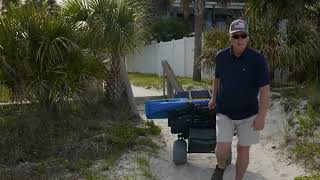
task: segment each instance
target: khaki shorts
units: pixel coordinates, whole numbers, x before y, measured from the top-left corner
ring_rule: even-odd
[[[249,146],[253,144],[255,144],[259,142],[259,131],[252,128],[252,124],[254,119],[255,119],[256,115],[250,117],[245,119],[239,120],[231,120],[230,118],[223,114],[218,113],[216,116],[216,128],[217,142],[230,142],[231,144],[235,130],[237,135],[239,141],[238,141],[240,146]]]

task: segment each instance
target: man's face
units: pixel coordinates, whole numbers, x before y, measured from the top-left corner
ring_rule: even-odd
[[[231,44],[235,51],[241,52],[244,51],[247,46],[248,42],[249,39],[247,34],[243,32],[234,32],[236,33],[231,34]]]

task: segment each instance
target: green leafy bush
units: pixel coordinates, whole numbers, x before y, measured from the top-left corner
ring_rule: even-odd
[[[19,101],[24,100],[39,104],[41,108],[46,111],[53,111],[58,103],[63,104],[70,103],[72,99],[77,100],[75,94],[82,92],[86,89],[88,82],[95,79],[100,79],[104,78],[105,67],[103,63],[97,60],[95,56],[83,50],[78,44],[80,37],[74,24],[67,22],[62,16],[48,16],[47,10],[39,8],[37,9],[32,6],[22,5],[20,6],[8,8],[6,13],[1,14],[0,23],[0,55],[1,59],[0,64],[1,65],[0,80],[3,86],[8,89],[15,99]]]
[[[11,100],[10,97],[9,91],[8,88],[4,87],[0,85],[0,102],[7,102]]]
[[[170,41],[174,39],[180,39],[187,36],[191,33],[191,26],[186,22],[179,18],[174,18],[170,17],[172,18],[168,18],[160,19],[160,20],[153,23],[151,33],[151,39],[153,40],[157,40],[158,42],[163,41],[163,42]]]
[[[267,58],[271,73],[277,68],[281,68],[285,69],[288,68],[290,77],[299,82],[304,82],[318,78],[320,74],[320,49],[320,38],[319,34],[312,25],[306,20],[305,22],[297,24],[292,23],[288,24],[287,35],[285,36],[280,33],[278,27],[268,19],[252,17],[248,17],[250,29],[249,39],[250,37],[249,46],[263,53]],[[230,46],[229,37],[226,32],[213,28],[213,29],[204,34],[203,40],[202,53],[202,57],[209,66],[212,67],[212,61],[218,51],[222,49]]]
[[[36,106],[29,105],[14,105],[1,107],[0,112],[2,115],[0,119],[0,145],[4,148],[0,148],[0,174],[9,175],[13,177],[19,173],[26,173],[29,179],[36,179],[41,175],[48,175],[50,178],[51,173],[58,173],[67,169],[84,174],[88,173],[88,169],[96,159],[106,159],[105,170],[115,164],[119,157],[128,150],[135,150],[139,149],[152,152],[157,152],[158,147],[148,135],[157,135],[161,132],[160,128],[150,121],[137,125],[125,120],[118,118],[113,122],[108,122],[107,126],[102,122],[106,119],[100,119],[96,117],[110,117],[112,114],[105,114],[101,112],[91,112],[86,110],[73,108],[68,112],[52,115],[53,114],[44,113],[36,109]],[[20,164],[27,166],[31,164],[32,166],[24,172],[20,169],[15,167]],[[104,110],[109,107],[103,107]]]
[[[202,53],[201,57],[204,61],[208,67],[212,67],[214,62],[213,60],[219,51],[230,46],[230,44],[229,35],[225,32],[217,28],[212,28],[212,29],[205,33],[204,32],[202,48]]]
[[[309,176],[303,176],[295,177],[295,179],[293,180],[320,180],[320,175],[311,175]]]
[[[291,145],[289,149],[292,153],[293,157],[294,157],[298,160],[303,161],[312,169],[319,170],[320,166],[320,147],[319,143],[320,131],[320,111],[319,107],[320,95],[319,86],[316,82],[308,86],[308,90],[304,92],[308,97],[308,103],[305,108],[307,108],[301,113],[297,113],[295,120],[288,121],[291,128],[293,128],[292,134],[290,135],[293,140]],[[297,110],[297,107],[293,108]]]

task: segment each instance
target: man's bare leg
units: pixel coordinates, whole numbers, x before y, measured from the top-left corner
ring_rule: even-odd
[[[222,169],[225,169],[226,166],[226,162],[229,156],[231,145],[231,143],[222,143],[220,142],[216,144],[216,149],[215,151],[218,163],[218,167]]]
[[[242,180],[247,169],[249,162],[249,156],[250,146],[240,146],[238,143],[237,148],[237,152],[236,169],[236,179],[234,180]]]
[[[223,180],[223,177],[224,171],[226,167],[226,161],[229,155],[230,150],[231,146],[231,142],[229,143],[218,143],[216,144],[216,148],[215,150],[218,163],[211,178],[211,180]]]

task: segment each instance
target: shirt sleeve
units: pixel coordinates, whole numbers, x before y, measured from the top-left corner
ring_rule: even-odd
[[[270,84],[269,70],[267,62],[264,56],[261,56],[258,60],[256,71],[256,83],[257,87],[260,87]]]

